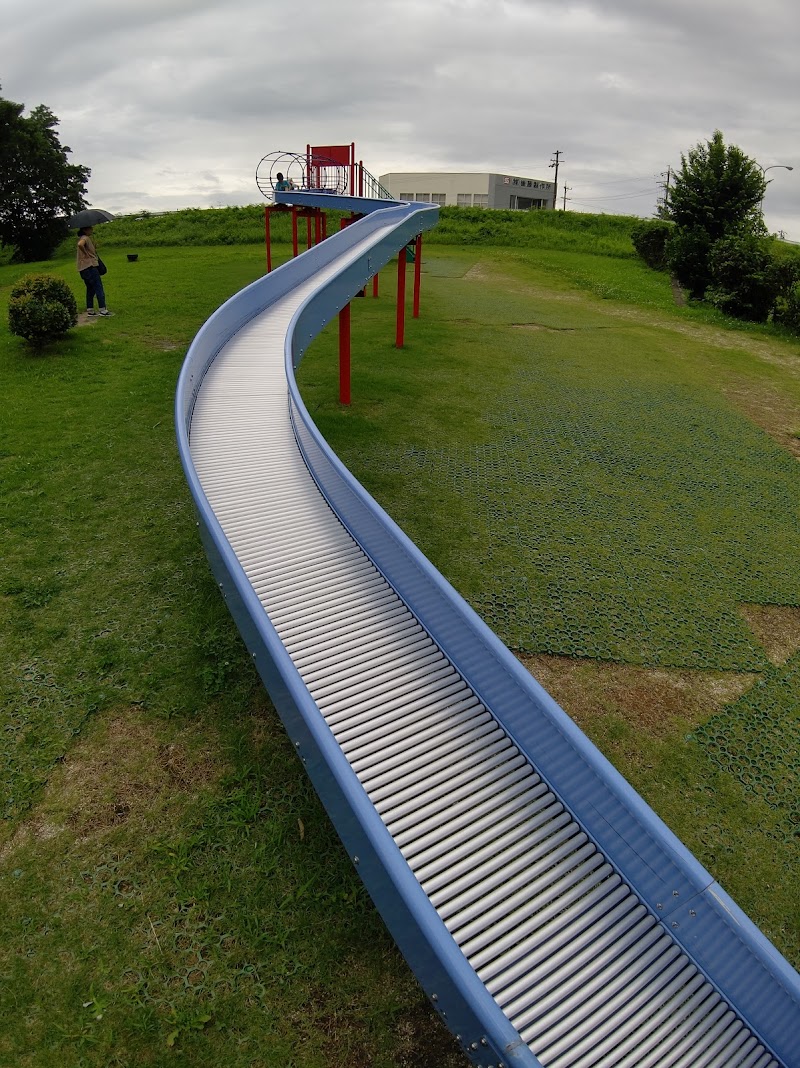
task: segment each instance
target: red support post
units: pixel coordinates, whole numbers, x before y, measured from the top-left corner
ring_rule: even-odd
[[[298,230],[297,209],[293,205],[291,210],[292,216],[292,233],[293,255],[296,259],[299,253],[298,242]]]
[[[419,318],[420,308],[421,266],[422,234],[416,237],[415,246],[414,281],[413,300],[413,318]]]
[[[373,298],[377,298],[379,285],[378,278],[379,280],[379,276],[377,273],[373,276],[372,285],[372,292]]]
[[[350,304],[348,303],[339,313],[338,319],[339,335],[339,399],[341,404],[350,406],[351,400],[351,334],[350,327],[351,323]]]
[[[397,303],[396,334],[396,348],[402,348],[404,343],[405,303],[406,259],[406,247],[404,246],[400,251],[398,255]]]
[[[270,273],[272,268],[271,261],[271,243],[270,220],[270,211],[268,206],[265,206],[265,232],[266,254],[266,265],[267,273]]]

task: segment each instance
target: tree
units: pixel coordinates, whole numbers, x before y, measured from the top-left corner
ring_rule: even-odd
[[[668,263],[681,284],[686,287],[694,298],[702,299],[712,281],[711,255],[715,244],[734,235],[757,238],[766,235],[761,212],[761,204],[766,184],[760,166],[735,146],[726,146],[721,131],[715,131],[711,140],[690,150],[687,156],[681,155],[681,169],[676,173],[667,208],[669,217],[675,225],[675,231],[667,250]]]
[[[16,260],[25,262],[49,257],[67,232],[65,218],[84,207],[86,186],[90,173],[90,168],[69,163],[67,157],[72,149],[60,144],[56,131],[58,120],[46,106],[38,105],[27,117],[22,114],[25,106],[0,98],[0,243],[14,247]]]
[[[681,155],[682,166],[676,174],[667,209],[670,219],[681,229],[705,231],[712,243],[733,231],[758,233],[763,231],[761,204],[766,185],[763,174],[758,164],[747,156],[736,146],[725,146],[721,131],[715,131],[711,140],[705,144],[700,143],[688,152],[688,157]]]

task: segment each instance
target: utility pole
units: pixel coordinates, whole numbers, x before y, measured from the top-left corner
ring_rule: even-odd
[[[565,183],[564,187],[563,198],[563,208],[562,210],[566,211],[567,193],[569,191],[571,191],[572,187],[567,187]]]
[[[665,181],[663,185],[664,191],[664,196],[658,214],[665,217],[668,213],[669,207],[670,181],[672,176],[671,165],[668,165],[668,168],[666,172],[661,172],[661,176],[665,178]]]
[[[559,160],[562,155],[562,150],[555,150],[554,153],[553,158],[549,164],[550,168],[555,168],[553,198],[553,210],[556,210],[557,206],[558,180],[558,174]]]

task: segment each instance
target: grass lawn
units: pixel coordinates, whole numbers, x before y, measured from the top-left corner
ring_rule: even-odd
[[[174,444],[171,403],[182,356],[199,325],[225,298],[262,273],[263,248],[254,246],[147,248],[129,265],[122,248],[105,252],[110,320],[90,322],[36,356],[6,330],[9,285],[30,268],[0,267],[0,356],[4,401],[0,443],[3,523],[0,776],[0,1065],[177,1065],[276,1068],[354,1065],[448,1068],[465,1062],[436,1021],[366,898],[259,684],[205,563]],[[794,963],[798,964],[797,717],[798,700],[797,451],[800,428],[800,346],[759,328],[731,329],[711,314],[674,306],[668,281],[630,261],[575,252],[426,246],[422,320],[408,323],[406,349],[394,350],[392,270],[383,273],[381,299],[354,301],[353,405],[345,411],[336,402],[335,324],[312,347],[300,371],[304,394],[321,427],[345,461]],[[81,288],[70,258],[43,266]]]
[[[202,322],[223,300],[262,272],[263,249],[250,248],[156,249],[128,265],[123,252],[108,252],[107,295],[116,317],[79,326],[63,341],[34,356],[6,331],[8,288],[22,268],[0,268],[0,336],[4,403],[0,453],[2,493],[0,812],[0,1064],[43,1067],[176,1064],[216,1068],[357,1065],[461,1065],[463,1059],[439,1024],[373,910],[304,773],[238,638],[206,564],[175,447],[172,410],[176,379],[187,345]],[[81,289],[72,261],[46,265]]]

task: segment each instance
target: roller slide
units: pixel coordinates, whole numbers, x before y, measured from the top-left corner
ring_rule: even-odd
[[[293,374],[311,340],[397,252],[436,222],[439,209],[426,205],[288,192],[275,200],[355,210],[364,217],[236,294],[203,325],[188,352],[177,388],[176,415],[179,450],[214,575],[295,746],[347,850],[393,936],[438,1012],[476,1065],[567,1068],[800,1068],[800,977],[332,454],[308,415]]]

